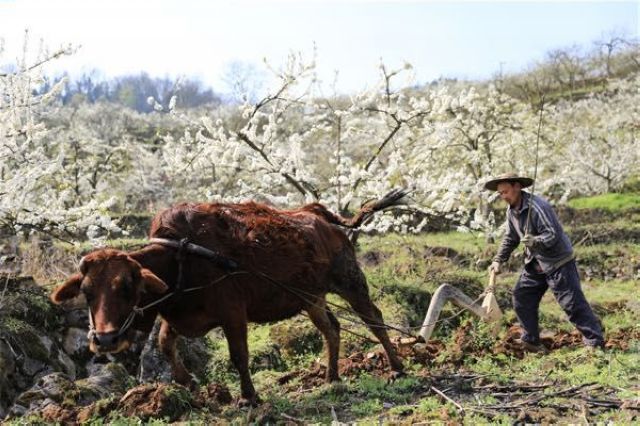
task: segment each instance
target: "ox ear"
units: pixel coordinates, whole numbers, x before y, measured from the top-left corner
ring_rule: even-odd
[[[144,290],[148,292],[159,294],[165,293],[168,290],[168,286],[159,278],[148,269],[144,268],[141,271],[141,278],[144,285]]]
[[[75,273],[70,277],[61,285],[54,289],[54,290],[50,297],[55,304],[59,304],[64,301],[71,299],[79,295],[80,291],[80,285],[83,279],[83,275],[79,273]]]

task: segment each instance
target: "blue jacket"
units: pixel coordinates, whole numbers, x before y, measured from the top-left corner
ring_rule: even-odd
[[[530,223],[528,227],[528,233],[534,236],[534,245],[531,250],[525,248],[525,264],[529,263],[536,259],[543,273],[549,274],[574,258],[571,242],[565,233],[551,205],[544,199],[534,195],[531,205],[532,211],[530,217]],[[506,231],[494,260],[503,263],[507,261],[525,233],[531,195],[523,190],[520,208],[514,208],[510,206],[507,210]]]

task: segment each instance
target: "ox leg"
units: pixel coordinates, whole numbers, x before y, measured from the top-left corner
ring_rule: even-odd
[[[382,345],[387,355],[388,360],[392,370],[397,373],[403,373],[403,366],[401,360],[399,359],[387,333],[381,311],[374,305],[367,294],[365,298],[360,294],[353,296],[350,300],[349,296],[345,297],[352,307],[360,317],[367,325],[370,330],[377,338]]]
[[[167,321],[163,320],[158,337],[159,345],[160,349],[170,362],[173,377],[176,382],[186,386],[191,386],[194,384],[191,376],[186,369],[177,353],[176,344],[178,336],[177,332],[171,327]]]
[[[309,315],[310,319],[323,335],[328,359],[328,366],[326,376],[327,382],[335,381],[339,381],[338,367],[338,363],[340,339],[340,330],[338,322],[334,315],[326,308],[326,300],[319,298],[317,303],[305,309]]]
[[[403,372],[403,365],[389,339],[381,312],[373,303],[370,298],[365,276],[354,261],[353,264],[347,267],[347,271],[343,277],[346,281],[341,280],[335,291],[349,303],[354,310],[367,325],[370,330],[377,338],[382,345],[385,351],[392,370],[398,375]]]
[[[247,322],[246,318],[237,318],[222,326],[227,340],[231,360],[239,374],[241,383],[241,398],[238,403],[239,406],[256,406],[259,400],[252,382],[249,370],[249,357],[247,341]]]

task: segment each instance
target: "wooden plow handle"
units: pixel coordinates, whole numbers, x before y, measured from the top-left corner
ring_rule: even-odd
[[[496,282],[496,273],[493,269],[492,271],[491,269],[489,279],[489,284],[487,288],[487,293],[492,292],[494,291]]]

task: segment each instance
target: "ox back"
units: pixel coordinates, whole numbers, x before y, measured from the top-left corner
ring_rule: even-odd
[[[330,291],[340,292],[341,287],[346,286],[352,291],[368,293],[364,277],[357,264],[353,247],[343,231],[316,213],[317,204],[312,211],[305,208],[289,211],[281,211],[255,203],[236,204],[181,204],[159,213],[152,222],[150,237],[179,240],[185,238],[194,243],[215,251],[237,262],[240,270],[250,274],[233,276],[210,287],[206,286],[226,273],[221,267],[202,257],[186,256],[184,262],[184,288],[205,286],[201,291],[186,294],[165,304],[161,310],[164,317],[173,321],[179,333],[189,335],[205,334],[210,328],[223,324],[238,309],[245,311],[249,322],[269,322],[291,317]],[[176,286],[175,264],[164,262],[164,269],[141,260],[142,265],[147,266],[172,288]],[[252,272],[267,275],[269,279]]]

